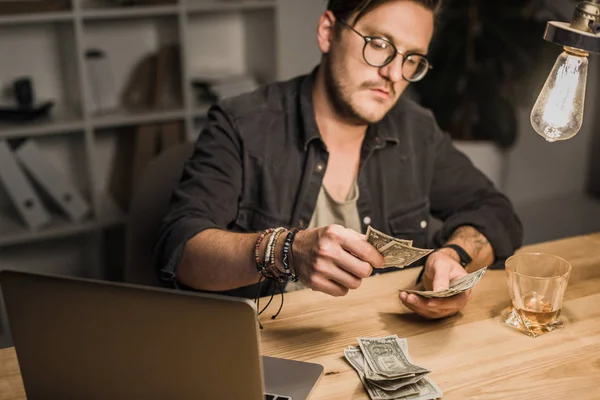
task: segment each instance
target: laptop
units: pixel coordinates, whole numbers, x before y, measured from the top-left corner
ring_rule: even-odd
[[[4,270],[0,274],[0,285],[2,289],[9,323],[28,399],[187,399],[300,400],[307,399],[323,373],[323,367],[317,364],[261,356],[258,325],[254,303],[250,300],[79,278],[28,273]],[[289,337],[290,342],[298,342],[298,337]]]

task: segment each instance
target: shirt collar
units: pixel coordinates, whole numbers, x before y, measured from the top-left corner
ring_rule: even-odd
[[[304,128],[303,132],[304,136],[303,140],[304,150],[307,150],[309,143],[317,139],[322,140],[316,121],[312,91],[318,67],[315,67],[311,73],[304,78],[301,84],[299,100],[300,102],[300,107]]]
[[[306,150],[310,142],[317,139],[323,141],[318,128],[316,120],[312,93],[318,66],[308,75],[307,74],[301,83],[299,101],[300,99],[300,108],[304,125],[303,140],[304,149]],[[365,140],[369,142],[375,147],[379,147],[385,142],[399,143],[399,132],[392,128],[390,112],[379,122],[370,126],[368,130]],[[393,107],[398,107],[398,104]]]

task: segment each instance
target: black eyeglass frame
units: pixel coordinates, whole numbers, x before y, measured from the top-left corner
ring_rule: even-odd
[[[399,51],[392,41],[382,36],[367,36],[362,34],[341,18],[336,19],[343,25],[350,29],[362,38],[365,42],[362,53],[364,59],[367,64],[378,69],[384,67],[392,62],[399,53],[402,57],[402,75],[405,80],[412,83],[422,80],[433,67],[425,55],[416,52],[406,53]],[[367,47],[371,41],[376,40],[374,39],[385,41],[394,51],[393,55],[381,65],[377,65],[370,63],[365,55]],[[408,79],[404,74],[404,62],[411,56],[418,56],[425,60],[427,64],[425,71],[418,79]]]

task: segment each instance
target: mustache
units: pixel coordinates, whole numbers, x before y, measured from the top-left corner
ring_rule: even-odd
[[[388,91],[393,98],[396,94],[396,91],[393,85],[386,82],[366,81],[361,84],[361,88],[364,89],[384,89]]]

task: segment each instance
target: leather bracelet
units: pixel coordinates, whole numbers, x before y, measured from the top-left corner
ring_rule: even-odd
[[[285,240],[283,249],[282,254],[282,264],[285,270],[285,272],[289,279],[293,282],[297,282],[298,278],[291,270],[289,266],[290,254],[289,254],[293,245],[293,242],[296,234],[299,230],[296,228],[288,232]]]

